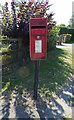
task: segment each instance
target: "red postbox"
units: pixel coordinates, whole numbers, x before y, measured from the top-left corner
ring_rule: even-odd
[[[30,19],[29,31],[30,33],[30,56],[31,60],[42,60],[46,59],[47,55],[47,18],[34,18]]]

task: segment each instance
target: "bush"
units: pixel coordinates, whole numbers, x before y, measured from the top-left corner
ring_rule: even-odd
[[[67,34],[67,36],[69,36],[68,38],[67,39],[70,39],[70,41],[74,41],[74,28],[64,27],[60,27],[59,26],[60,30],[59,34]],[[69,38],[70,37],[70,33],[71,34],[71,38]],[[68,41],[69,43],[69,40],[67,40]]]
[[[72,35],[70,34],[66,34],[66,41],[64,42],[68,42],[67,43],[71,41],[71,39]]]
[[[38,0],[37,1],[33,0],[32,1],[28,0],[27,2],[25,1],[26,2],[19,0],[17,0],[15,3],[14,0],[13,1],[12,3],[11,1],[11,11],[8,7],[8,1],[7,3],[6,1],[4,6],[0,5],[0,9],[1,9],[0,13],[2,18],[0,24],[2,31],[2,35],[6,36],[10,38],[28,38],[25,41],[25,42],[28,41],[29,38],[28,37],[29,33],[28,35],[29,29],[29,22],[31,18],[49,18],[47,19],[48,21],[48,30],[50,30],[56,23],[57,22],[53,21],[53,16],[54,14],[50,12],[51,13],[47,13],[47,12],[50,8],[51,4],[50,6],[48,1],[47,3],[47,0],[43,0],[42,2]]]
[[[51,31],[49,31],[48,38],[48,50],[56,47],[56,43],[59,31],[60,30],[56,27],[53,27]]]
[[[74,34],[73,32],[71,39],[71,41],[74,41]]]
[[[59,35],[63,34],[67,34],[68,32],[68,28],[66,27],[60,27]]]

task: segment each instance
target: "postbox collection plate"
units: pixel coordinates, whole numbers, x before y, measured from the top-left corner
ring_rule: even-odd
[[[35,53],[42,53],[42,40],[35,40]]]

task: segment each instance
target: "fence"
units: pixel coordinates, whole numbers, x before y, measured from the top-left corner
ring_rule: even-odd
[[[0,51],[0,56],[2,60],[1,59],[2,63],[1,62],[2,66],[2,76],[8,75],[9,74],[13,72],[17,69],[18,69],[19,65],[20,56],[19,55],[23,49],[22,50],[21,44],[19,45],[20,42],[22,42],[22,40],[14,39],[0,39],[0,49],[2,49],[6,47],[7,49],[7,51]]]

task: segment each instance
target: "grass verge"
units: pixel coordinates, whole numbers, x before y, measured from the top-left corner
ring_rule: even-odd
[[[59,87],[65,84],[68,80],[71,75],[72,77],[72,51],[71,49],[61,48],[57,48],[54,50],[49,51],[47,56],[47,60],[43,61],[39,61],[39,77],[38,88],[38,92],[40,92],[40,93],[45,95],[47,97],[49,96],[59,88],[57,87]],[[18,70],[13,72],[12,74],[8,76],[3,78],[2,83],[3,88],[2,89],[3,92],[8,90],[12,92],[14,89],[15,91],[16,89],[17,93],[24,94],[26,90],[27,91],[31,91],[33,90],[34,76],[34,61],[30,61],[29,63],[23,66],[19,69]]]

